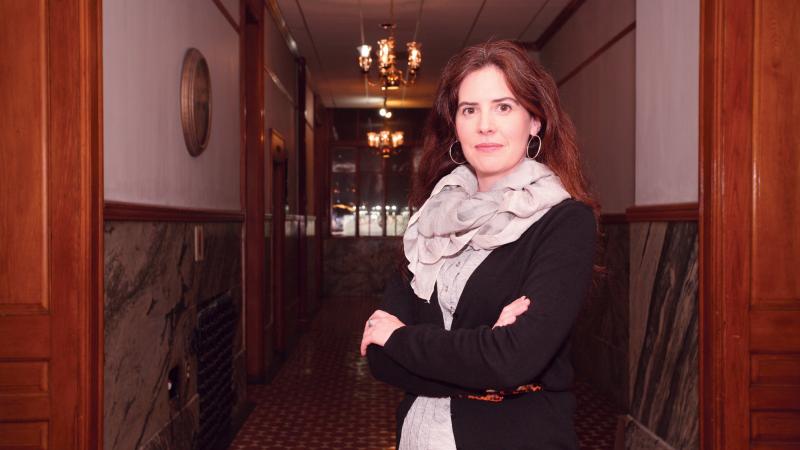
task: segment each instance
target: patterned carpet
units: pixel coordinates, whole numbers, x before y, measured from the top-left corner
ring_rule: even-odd
[[[368,299],[328,299],[326,307],[317,315],[309,331],[301,339],[270,385],[250,385],[249,397],[256,406],[230,447],[231,450],[294,449],[395,449],[395,408],[401,397],[398,391],[373,379],[364,359],[357,353],[362,323],[374,308]],[[603,399],[583,383],[576,387],[578,402],[576,425],[583,450],[612,450],[616,423],[614,413]]]
[[[575,392],[577,399],[577,410],[575,418],[575,425],[580,445],[582,450],[612,450],[614,446],[618,412],[613,408],[609,406],[609,402],[591,388],[588,384],[578,383],[575,387]]]

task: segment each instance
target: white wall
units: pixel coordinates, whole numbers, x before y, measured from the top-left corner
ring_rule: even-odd
[[[561,28],[540,51],[541,62],[545,65],[557,81],[574,69],[588,58],[623,29],[636,19],[635,8],[635,0],[618,0],[604,1],[586,1]]]
[[[591,187],[601,204],[603,213],[622,213],[634,203],[635,115],[634,69],[633,58],[635,43],[635,32],[631,32],[560,88],[561,97],[576,126],[585,169],[592,183]]]
[[[221,0],[222,5],[228,12],[237,25],[240,25],[241,19],[240,0]]]
[[[699,66],[699,3],[695,0],[675,0],[665,1],[637,0],[636,7],[637,32],[636,51],[636,205],[647,205],[698,201]]]
[[[240,151],[239,70],[239,36],[211,0],[105,0],[103,4],[104,179],[106,200],[180,207],[232,210],[240,210],[239,177]],[[193,157],[186,151],[180,120],[180,81],[182,57],[189,47],[195,47],[204,55],[209,65],[212,85],[212,114],[210,140],[207,149],[198,157]],[[237,10],[229,12],[238,21]]]
[[[636,31],[630,31],[559,87],[562,104],[575,123],[585,168],[593,190],[601,204],[603,213],[622,213],[634,203],[635,193],[635,51]],[[586,1],[539,53],[540,62],[549,70],[558,83],[635,20],[635,0]]]

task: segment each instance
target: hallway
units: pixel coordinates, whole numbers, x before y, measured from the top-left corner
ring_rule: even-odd
[[[647,450],[757,450],[800,447],[800,188],[800,59],[786,56],[800,53],[800,1],[764,0],[325,0],[108,0],[0,1],[0,88],[4,94],[0,133],[0,450],[232,450],[278,448],[395,448],[398,389],[375,380],[358,348],[363,324],[398,268],[417,260],[423,296],[442,288],[445,310],[428,305],[410,316],[415,324],[401,331],[391,359],[417,375],[465,386],[517,385],[535,378],[554,391],[574,386],[578,405],[574,422],[582,449]],[[500,441],[511,436],[524,444],[549,441],[526,433],[542,431],[563,436],[572,406],[564,413],[528,420],[511,400],[497,405],[463,400],[477,414],[452,430],[480,436],[478,448],[518,448]],[[509,300],[523,294],[537,300],[525,317],[541,321],[504,341],[471,339],[421,328],[443,319],[470,331],[492,322]],[[520,243],[520,237],[555,206],[550,196],[583,202],[594,209],[596,246],[583,239],[550,239],[581,228],[578,219],[539,233],[544,245]],[[443,252],[434,259],[420,258],[434,241],[492,251],[510,245],[481,273],[466,253]],[[572,258],[582,253],[587,272],[592,249],[595,277],[587,292],[569,295],[582,279]],[[480,320],[456,316],[460,288],[471,296]],[[501,364],[464,344],[490,342]],[[431,386],[414,379],[408,391],[450,395]],[[393,318],[376,317],[370,334],[381,335]],[[504,239],[486,239],[478,227],[487,225]],[[524,400],[549,402],[532,394]]]
[[[359,356],[358,347],[364,318],[371,313],[376,303],[371,298],[351,297],[329,298],[311,324],[310,330],[300,338],[296,347],[270,384],[248,386],[248,397],[255,407],[229,450],[294,449],[394,449],[394,409],[402,396],[396,389],[372,379],[365,359]],[[609,403],[595,393],[588,385],[581,383],[576,388],[578,399],[576,426],[583,450],[611,450],[613,446],[617,411],[610,410]]]

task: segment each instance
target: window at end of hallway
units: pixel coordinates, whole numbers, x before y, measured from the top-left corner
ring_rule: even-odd
[[[397,154],[385,160],[370,147],[338,146],[331,149],[331,198],[330,225],[331,235],[335,237],[367,237],[402,236],[412,213],[408,205],[408,198],[415,168],[418,162],[420,149],[413,147],[405,147]]]

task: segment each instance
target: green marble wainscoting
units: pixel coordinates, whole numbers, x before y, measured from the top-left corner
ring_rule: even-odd
[[[242,329],[241,245],[242,223],[213,223],[105,221],[105,279],[104,444],[106,449],[194,449],[197,445],[200,411],[197,389],[197,349],[193,337],[198,326],[198,311],[205,302],[223,295],[231,296],[238,317],[234,339],[233,364],[234,415],[242,413],[244,408],[246,379]],[[194,225],[202,225],[205,245],[203,261],[194,261]],[[176,368],[181,374],[176,393],[171,396],[167,389],[169,372]]]

